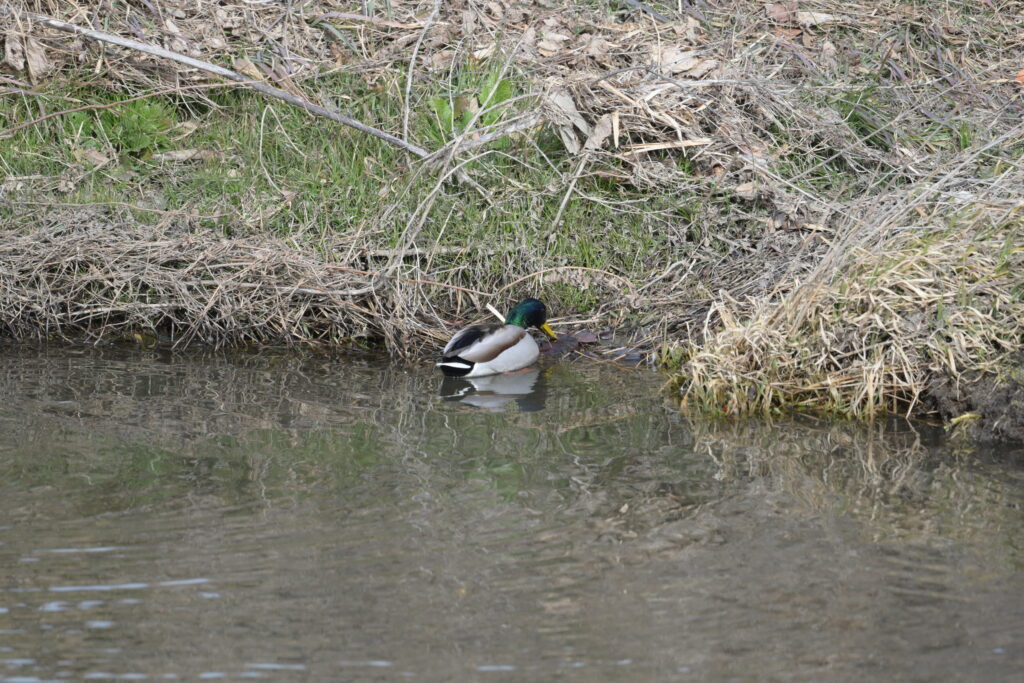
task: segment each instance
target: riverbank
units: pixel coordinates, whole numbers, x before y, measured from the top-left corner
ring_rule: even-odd
[[[164,58],[4,16],[5,64],[0,105],[1,334],[18,339],[132,340],[145,344],[382,343],[395,355],[427,356],[455,326],[529,293],[547,300],[566,328],[617,328],[673,370],[681,401],[690,409],[733,415],[803,409],[866,417],[885,410],[940,416],[973,437],[1024,438],[1020,361],[1024,307],[1022,227],[1024,134],[1019,35],[1001,12],[983,2],[944,7],[894,0],[871,4],[737,2],[683,12],[651,2],[654,14],[617,3],[545,6],[391,3],[391,12],[360,17],[360,7],[308,2],[302,9],[199,2],[144,11],[118,3],[57,18],[222,66],[375,127],[438,156],[430,164],[391,144]],[[12,7],[41,12],[35,2]]]

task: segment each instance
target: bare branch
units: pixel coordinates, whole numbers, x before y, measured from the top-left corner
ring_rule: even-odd
[[[356,129],[421,158],[430,156],[427,150],[333,110],[310,102],[285,91],[252,79],[238,72],[156,46],[80,26],[30,12],[18,12],[8,7],[0,7],[0,14],[15,14],[47,27],[99,41],[117,45],[167,59],[223,77],[269,96],[289,103],[311,113]]]

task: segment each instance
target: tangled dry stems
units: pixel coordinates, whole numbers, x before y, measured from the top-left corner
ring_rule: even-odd
[[[126,219],[112,227],[110,217],[83,214],[71,228],[61,223],[10,236],[0,248],[0,289],[4,290],[2,318],[6,338],[79,338],[132,339],[134,334],[166,339],[178,344],[199,341],[216,346],[227,342],[239,344],[287,343],[297,341],[347,343],[373,331],[372,280],[289,247],[271,238],[212,239],[136,225]]]
[[[951,378],[956,382],[967,373],[996,375],[1024,342],[1024,238],[1024,222],[1004,209],[956,221],[952,229],[941,225],[903,230],[883,241],[882,248],[852,247],[828,281],[811,281],[777,297],[760,299],[751,307],[723,301],[714,305],[721,323],[700,342],[688,341],[676,357],[684,364],[678,378],[684,401],[730,413],[769,412],[783,405],[830,410],[838,414],[870,416],[885,409],[908,414],[921,407],[922,396],[938,377]],[[1020,175],[1006,182],[1021,183]]]
[[[914,409],[931,378],[977,370],[996,372],[1002,358],[1021,343],[1020,220],[1014,216],[1024,202],[1019,142],[1024,104],[1014,79],[1024,38],[1004,21],[977,21],[961,2],[779,2],[698,3],[665,25],[639,13],[511,4],[393,2],[391,17],[357,17],[326,3],[164,3],[152,17],[124,7],[23,0],[18,6],[70,20],[99,13],[111,29],[212,61],[229,63],[315,101],[315,77],[326,70],[356,70],[368,79],[392,84],[394,65],[409,65],[408,77],[449,86],[461,63],[500,58],[521,77],[541,105],[535,125],[557,132],[569,153],[559,197],[567,201],[608,201],[588,194],[578,179],[597,178],[641,194],[673,192],[690,215],[655,218],[677,241],[672,262],[614,274],[632,283],[626,304],[646,309],[666,333],[682,340],[680,383],[687,401],[734,412],[813,404],[853,414]],[[379,272],[346,260],[343,271],[273,241],[182,237],[179,245],[140,229],[67,231],[8,241],[3,274],[12,291],[35,292],[6,302],[7,329],[14,335],[122,332],[166,324],[179,340],[203,339],[221,343],[383,336],[394,350],[438,337],[447,311],[479,303],[483,292],[423,282],[446,279],[401,254],[466,246],[423,244],[418,232],[432,205],[429,197],[411,218],[386,207],[381,219],[406,222],[400,253]],[[207,79],[202,73],[177,71],[150,58],[50,36],[53,63],[95,62],[132,92]],[[479,288],[492,291],[549,263],[533,262]],[[1003,16],[1020,15],[1024,4],[1001,4]],[[49,244],[46,259],[32,253],[31,243]],[[506,180],[499,173],[488,179],[496,193]],[[167,259],[155,244],[188,257]]]

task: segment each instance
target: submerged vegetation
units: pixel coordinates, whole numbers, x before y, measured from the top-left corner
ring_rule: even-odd
[[[885,410],[958,418],[978,411],[1005,436],[1022,436],[1021,404],[1020,351],[1024,336],[1024,171],[1024,90],[1017,2],[809,2],[645,3],[654,14],[620,2],[534,4],[394,2],[364,11],[362,3],[240,4],[207,1],[147,7],[116,1],[76,10],[44,0],[22,0],[1,16],[5,46],[0,117],[0,331],[6,337],[152,340],[173,343],[383,342],[394,353],[419,356],[492,300],[500,307],[529,294],[550,302],[557,326],[579,321],[616,327],[670,368],[685,406],[729,415],[800,408],[866,416]],[[424,161],[398,147],[167,59],[53,30],[17,12],[35,12],[138,40],[225,67],[380,129],[436,155]]]

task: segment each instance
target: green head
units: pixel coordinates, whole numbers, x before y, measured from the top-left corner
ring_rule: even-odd
[[[546,323],[547,317],[547,310],[545,304],[535,298],[527,298],[516,304],[507,315],[505,323],[525,328],[535,327],[541,330],[552,339],[557,339],[557,336]]]

